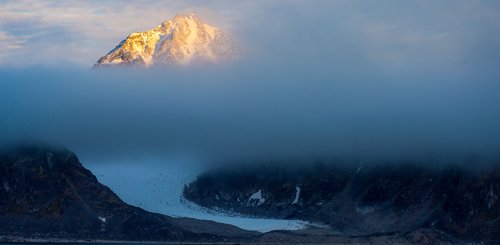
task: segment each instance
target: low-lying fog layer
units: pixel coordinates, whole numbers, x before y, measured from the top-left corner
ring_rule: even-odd
[[[252,66],[243,62],[231,66],[203,67],[164,70],[160,69],[130,70],[119,69],[86,71],[22,70],[3,71],[0,86],[0,133],[2,142],[32,139],[60,143],[88,159],[123,157],[129,155],[186,155],[207,162],[242,161],[301,158],[328,158],[332,156],[389,157],[410,157],[432,154],[442,156],[464,156],[470,154],[480,154],[497,157],[500,147],[500,95],[500,84],[492,72],[487,74],[478,72],[461,73],[430,71],[426,74],[393,72],[389,74],[367,70],[360,71],[321,67],[301,69],[288,62],[270,67],[265,64]]]

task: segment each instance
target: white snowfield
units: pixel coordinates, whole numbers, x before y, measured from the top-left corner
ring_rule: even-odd
[[[274,230],[297,230],[305,228],[311,224],[305,221],[295,220],[285,220],[245,217],[240,215],[217,211],[199,206],[182,198],[182,193],[184,186],[192,181],[197,175],[203,171],[201,167],[188,161],[184,160],[175,159],[167,161],[132,159],[134,160],[87,164],[85,160],[82,161],[96,176],[100,182],[108,186],[126,202],[132,205],[137,206],[149,211],[177,217],[188,217],[205,220],[211,220],[222,223],[231,224],[244,229],[262,232],[266,232]],[[263,202],[262,191],[261,189],[248,200],[254,199],[257,203]]]

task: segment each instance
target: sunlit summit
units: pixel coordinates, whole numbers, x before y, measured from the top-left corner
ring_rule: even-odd
[[[212,63],[218,63],[224,60],[236,57],[236,48],[231,38],[220,29],[203,22],[194,14],[178,15],[177,16],[148,31],[142,32],[135,32],[131,34],[117,46],[106,55],[100,58],[94,66],[133,65],[144,66],[159,65],[186,65],[193,62]]]

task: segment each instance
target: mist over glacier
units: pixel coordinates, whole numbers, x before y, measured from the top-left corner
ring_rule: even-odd
[[[205,172],[220,165],[231,165],[273,163],[278,164],[328,162],[337,161],[356,164],[360,161],[381,160],[385,162],[416,160],[419,164],[454,163],[475,167],[483,163],[498,163],[500,113],[497,109],[500,99],[497,94],[499,86],[491,72],[443,72],[438,69],[424,74],[419,72],[397,72],[385,73],[361,66],[356,68],[312,66],[306,62],[281,62],[272,66],[265,62],[241,60],[237,63],[204,67],[132,69],[63,70],[41,69],[1,70],[3,79],[0,85],[0,143],[7,146],[20,142],[39,141],[64,145],[76,153],[83,164],[95,174],[99,181],[110,187],[127,203],[150,211],[168,215],[206,219],[235,225],[241,228],[260,231],[301,229],[312,224],[304,221],[244,217],[203,208],[187,201],[181,196],[183,187]]]

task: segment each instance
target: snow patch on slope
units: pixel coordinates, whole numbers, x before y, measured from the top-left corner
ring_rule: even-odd
[[[106,218],[104,217],[98,216],[98,218],[101,222],[105,223],[106,222]]]
[[[297,204],[300,196],[301,188],[297,186],[296,187],[296,191],[294,201],[293,200],[292,204]]]
[[[262,191],[260,188],[259,190],[251,195],[248,201],[252,206],[259,206],[264,203],[266,199],[262,196]]]

